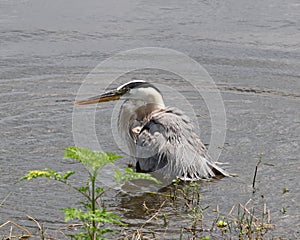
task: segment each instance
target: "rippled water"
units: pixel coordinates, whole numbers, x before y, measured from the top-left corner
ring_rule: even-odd
[[[210,205],[212,210],[218,205],[227,213],[235,203],[245,203],[251,198],[260,203],[262,194],[271,212],[272,222],[276,227],[270,236],[294,238],[299,237],[300,199],[299,191],[300,89],[300,5],[297,0],[281,1],[184,1],[121,1],[58,1],[49,3],[45,1],[2,1],[0,3],[0,150],[0,203],[5,199],[0,208],[0,224],[8,220],[14,221],[21,225],[32,226],[25,216],[32,215],[53,231],[63,224],[64,220],[60,208],[76,205],[80,200],[75,193],[58,184],[47,181],[33,181],[29,183],[15,183],[27,170],[47,167],[62,171],[75,168],[79,172],[76,181],[83,182],[85,176],[80,165],[62,161],[63,148],[74,144],[72,132],[72,121],[73,101],[84,78],[97,64],[118,52],[138,47],[165,47],[185,53],[204,66],[215,81],[224,101],[227,119],[227,134],[220,161],[229,163],[226,170],[239,174],[238,178],[228,178],[201,185],[202,206]],[[172,80],[176,89],[180,89],[196,109],[201,136],[205,143],[209,143],[211,129],[209,115],[203,100],[194,98],[194,90],[179,78],[171,74],[146,70],[132,73],[127,78],[144,78],[154,82],[166,83]],[[160,200],[148,194],[136,196],[129,194],[115,196],[113,191],[106,201],[107,206],[116,211],[128,221],[134,230],[150,216],[145,215],[141,205],[145,201],[158,208]],[[96,129],[104,150],[123,154],[112,139],[110,120],[114,103],[109,103],[97,108],[98,125]],[[177,223],[169,231],[175,236],[179,236],[178,228],[189,221],[188,214],[183,211],[166,209],[169,213],[169,221]],[[251,186],[255,166],[262,151],[263,163],[259,169],[257,179],[257,191],[253,196]],[[184,108],[184,104],[176,102],[176,98],[170,97],[171,92],[164,92],[169,98],[168,104]],[[150,227],[163,232],[165,227],[158,223]],[[126,159],[117,166],[122,167],[128,163]],[[283,188],[288,188],[288,192],[283,195]],[[280,212],[284,207],[287,213]]]

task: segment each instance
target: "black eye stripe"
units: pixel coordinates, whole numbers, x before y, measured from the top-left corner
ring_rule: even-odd
[[[153,88],[159,92],[160,93],[161,93],[160,90],[153,85],[147,82],[142,82],[143,81],[139,82],[130,82],[120,89],[120,92],[121,90],[123,94],[124,93],[130,90],[131,89],[138,88],[142,87],[140,88],[145,88],[149,87]]]

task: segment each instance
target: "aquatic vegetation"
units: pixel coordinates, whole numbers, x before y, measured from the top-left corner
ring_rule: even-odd
[[[169,186],[170,189],[160,193],[151,193],[158,195],[158,199],[162,202],[162,205],[156,208],[149,207],[147,203],[144,203],[145,211],[149,214],[149,218],[135,231],[131,234],[127,234],[125,239],[166,239],[169,233],[178,238],[175,239],[262,239],[269,238],[268,232],[274,229],[274,225],[271,221],[271,213],[265,202],[261,205],[255,202],[251,199],[245,204],[240,203],[233,205],[228,213],[221,211],[219,205],[212,209],[212,206],[202,205],[200,192],[201,186],[196,182],[188,182],[174,181],[172,186]],[[182,225],[174,220],[174,215],[183,215],[182,219]],[[164,226],[165,232],[161,227],[159,231],[154,228],[156,226]]]
[[[65,149],[65,158],[74,159],[83,165],[88,177],[84,186],[73,185],[72,178],[76,173],[75,171],[58,172],[52,169],[47,168],[40,170],[30,170],[19,181],[30,180],[37,178],[47,178],[63,184],[77,192],[84,200],[77,206],[63,209],[66,222],[70,222],[64,230],[59,230],[63,235],[65,239],[88,239],[92,240],[109,238],[128,239],[168,239],[168,234],[172,234],[176,239],[264,239],[267,233],[275,227],[271,222],[271,214],[264,199],[263,207],[255,203],[251,199],[245,204],[238,203],[233,206],[228,213],[222,212],[219,206],[213,207],[208,205],[204,205],[201,198],[201,182],[185,182],[178,179],[174,180],[171,185],[163,188],[156,192],[146,192],[142,199],[142,207],[146,217],[133,227],[124,216],[120,216],[104,207],[103,196],[110,188],[97,185],[96,178],[101,176],[101,169],[108,164],[113,164],[121,157],[113,153],[98,152],[83,148],[70,147]],[[7,234],[0,235],[1,239],[28,239],[32,237],[43,239],[62,239],[53,237],[35,218],[28,216],[29,220],[33,221],[37,227],[38,233],[33,234],[30,229],[8,220],[0,226],[0,230],[6,230]],[[139,179],[143,179],[160,183],[149,174],[137,173],[127,167],[124,171],[115,170],[115,187],[129,181]],[[174,220],[174,216],[184,214],[184,219],[179,223]],[[285,213],[286,209],[282,207],[281,212]],[[284,189],[283,194],[289,191]]]
[[[215,222],[217,223],[216,226],[221,230],[222,236],[231,237],[229,238],[236,237],[240,239],[264,239],[265,234],[269,231],[275,227],[271,222],[271,217],[270,210],[267,209],[266,203],[264,203],[262,208],[253,204],[251,205],[252,201],[251,199],[245,204],[240,204],[234,205],[230,211],[226,214],[222,214],[219,209],[219,206],[215,211],[217,214]]]
[[[75,239],[89,239],[93,240],[98,239],[103,239],[102,236],[106,233],[115,231],[107,226],[107,224],[125,226],[120,217],[115,213],[107,211],[101,202],[100,199],[103,194],[111,188],[104,188],[96,186],[96,180],[100,170],[106,165],[110,163],[114,163],[116,159],[122,158],[114,153],[110,153],[94,151],[85,148],[73,147],[65,148],[65,158],[70,158],[79,161],[85,168],[88,174],[88,178],[86,182],[86,185],[78,187],[73,185],[69,180],[70,177],[76,173],[73,171],[67,171],[63,173],[50,169],[46,168],[42,170],[34,170],[30,171],[21,178],[20,181],[26,180],[30,180],[34,178],[48,178],[57,181],[66,185],[70,188],[76,191],[84,197],[85,201],[81,202],[81,206],[73,208],[72,207],[63,209],[65,216],[65,220],[68,222],[72,220],[78,221],[82,224],[78,226],[83,231],[68,235]],[[117,184],[121,184],[127,181],[138,179],[144,179],[156,182],[160,182],[148,174],[134,172],[133,170],[128,168],[123,172],[116,170],[115,177]]]

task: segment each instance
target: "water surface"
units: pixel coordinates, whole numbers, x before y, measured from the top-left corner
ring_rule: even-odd
[[[212,209],[218,205],[227,213],[235,203],[245,203],[251,198],[257,203],[266,202],[271,212],[271,218],[276,227],[269,236],[293,238],[299,237],[300,219],[299,191],[300,82],[300,43],[300,4],[295,0],[283,1],[191,1],[187,2],[133,1],[59,1],[49,3],[45,1],[4,1],[0,2],[0,157],[0,202],[6,198],[0,209],[0,223],[10,220],[25,226],[33,226],[26,216],[31,214],[55,234],[55,230],[65,223],[61,208],[76,205],[80,200],[75,193],[49,180],[14,184],[27,170],[47,167],[62,171],[72,168],[79,172],[75,180],[83,184],[85,176],[80,165],[61,160],[63,155],[63,148],[74,144],[72,132],[72,121],[73,101],[84,78],[97,64],[118,52],[138,47],[165,47],[185,53],[203,65],[215,81],[223,97],[227,119],[227,134],[220,161],[231,163],[225,168],[230,172],[239,174],[238,178],[227,178],[209,183],[201,184],[201,204]],[[154,82],[166,83],[172,80],[177,89],[184,89],[184,95],[195,107],[202,139],[207,144],[210,138],[210,118],[203,100],[194,98],[194,89],[176,76],[158,71],[140,71],[132,74],[127,78],[144,78]],[[141,205],[144,201],[153,203],[154,208],[160,205],[159,199],[147,194],[141,196],[121,195],[113,192],[106,199],[107,206],[116,211],[135,229],[150,216],[145,216]],[[113,103],[108,103],[96,109],[99,123],[96,128],[104,150],[124,154],[112,140],[110,120]],[[169,220],[174,224],[169,230],[177,240],[180,227],[189,224],[188,213],[176,209],[169,210]],[[260,153],[264,153],[263,162],[258,171],[256,192],[253,196],[251,187],[254,170]],[[184,104],[178,103],[175,97],[167,104],[184,108]],[[160,224],[154,224],[150,228],[163,232],[165,228]],[[117,166],[122,167],[128,163],[126,159]],[[288,188],[288,192],[283,195],[283,188]]]

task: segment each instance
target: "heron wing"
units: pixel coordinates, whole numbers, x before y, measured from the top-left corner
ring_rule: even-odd
[[[208,155],[206,147],[203,144],[198,136],[194,133],[193,126],[188,117],[181,111],[175,108],[165,108],[154,112],[146,123],[141,129],[136,142],[137,146],[137,170],[148,172],[158,171],[164,175],[180,178],[184,180],[193,180],[204,179],[214,177],[219,174],[227,176],[228,174],[213,162]]]

